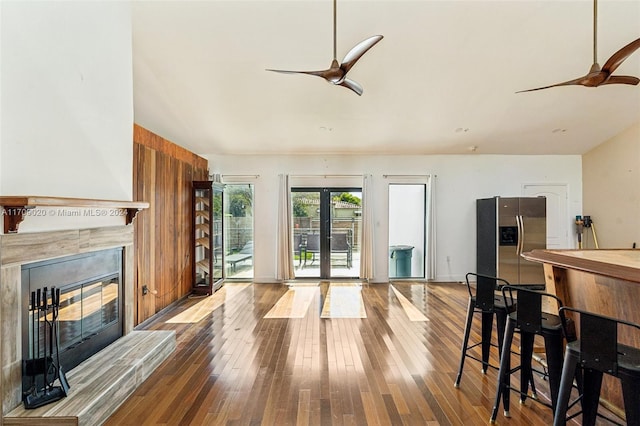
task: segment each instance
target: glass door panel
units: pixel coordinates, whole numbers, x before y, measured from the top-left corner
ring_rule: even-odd
[[[253,279],[253,238],[254,234],[253,219],[253,184],[225,184],[223,202],[224,219],[223,223],[224,235],[223,241],[224,245],[224,274],[226,278]]]
[[[320,277],[320,190],[296,189],[291,192],[292,207],[293,242],[293,255],[296,278],[307,277]]]
[[[425,278],[425,260],[426,198],[426,186],[422,184],[389,184],[389,278]]]
[[[213,238],[212,242],[213,246],[213,255],[214,261],[212,278],[216,281],[223,279],[223,190],[224,186],[219,183],[213,183],[213,190],[212,198],[213,208]]]
[[[331,207],[330,211],[331,215],[330,237],[330,277],[336,277],[357,278],[359,275],[359,241],[362,213],[361,207],[362,195],[361,190],[334,191],[331,192]]]

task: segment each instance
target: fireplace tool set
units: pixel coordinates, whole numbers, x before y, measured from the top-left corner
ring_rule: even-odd
[[[30,409],[39,407],[59,400],[67,396],[69,386],[64,372],[60,364],[58,332],[59,332],[58,319],[60,300],[60,290],[54,287],[48,291],[47,287],[31,292],[29,309],[30,313],[30,349],[29,354],[31,358],[24,361],[23,368],[23,374],[30,384],[29,389],[23,393],[23,403],[25,408]],[[53,386],[57,378],[60,386]]]

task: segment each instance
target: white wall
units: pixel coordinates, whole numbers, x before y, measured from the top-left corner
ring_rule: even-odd
[[[400,185],[394,185],[388,193],[389,242],[389,246],[412,246],[411,277],[426,277],[425,264],[425,200],[426,184],[407,183]]]
[[[384,178],[383,174],[433,174],[437,175],[436,187],[437,219],[436,240],[437,254],[436,277],[438,281],[462,280],[465,273],[475,270],[475,199],[496,196],[521,196],[523,183],[567,183],[569,190],[569,221],[582,210],[582,176],[580,156],[501,156],[497,155],[429,156],[217,156],[209,155],[210,172],[226,175],[260,175],[255,181],[255,247],[256,257],[254,267],[256,283],[275,281],[278,174],[285,173],[292,175],[345,175],[369,173],[373,175],[374,197],[375,282],[382,282],[388,279],[388,186],[393,180]],[[338,185],[341,179],[331,178],[330,185]],[[353,178],[345,177],[344,181],[349,185],[353,185]]]
[[[600,248],[631,248],[634,242],[640,248],[640,122],[625,131],[583,155],[584,209],[583,214],[590,215],[596,227],[596,234]]]
[[[132,200],[132,147],[133,115],[131,15],[129,2],[111,1],[45,1],[35,2],[3,0],[0,4],[1,75],[0,140],[0,195],[33,195],[124,200]]]

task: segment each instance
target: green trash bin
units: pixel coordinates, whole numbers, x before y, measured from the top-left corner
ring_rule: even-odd
[[[403,245],[395,245],[389,247],[389,254],[390,258],[389,265],[389,278],[407,277],[411,277],[411,262],[413,246]]]

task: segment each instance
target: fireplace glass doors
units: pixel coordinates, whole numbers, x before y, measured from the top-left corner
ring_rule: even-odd
[[[22,269],[22,341],[23,359],[29,359],[41,348],[45,346],[45,342],[41,342],[39,337],[33,338],[34,330],[39,336],[38,327],[33,327],[34,323],[39,324],[43,318],[33,318],[34,312],[30,307],[30,293],[41,291],[46,287],[51,291],[52,286],[60,290],[58,317],[58,342],[61,365],[67,372],[123,335],[122,305],[123,299],[122,249],[118,248],[24,265]]]
[[[119,321],[119,308],[118,303],[120,295],[119,282],[119,276],[116,275],[100,279],[83,284],[63,288],[60,295],[59,322],[59,343],[62,354],[68,349],[88,341],[93,337],[107,330]]]

